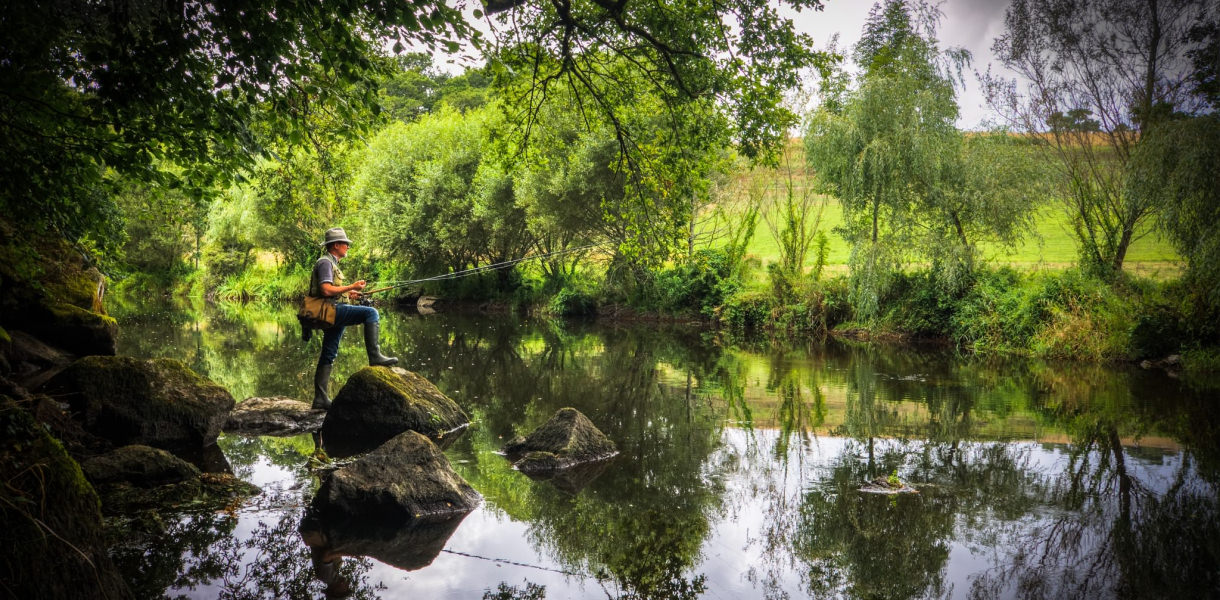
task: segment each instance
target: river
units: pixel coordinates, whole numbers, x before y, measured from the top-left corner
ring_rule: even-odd
[[[323,564],[312,555],[297,528],[318,483],[313,437],[221,437],[219,444],[235,474],[261,487],[264,493],[220,512],[184,512],[116,544],[113,555],[140,597],[235,598],[871,598],[1200,598],[1220,595],[1220,407],[1212,391],[1153,369],[964,357],[951,351],[840,342],[793,344],[740,341],[689,325],[576,323],[501,315],[425,314],[383,308],[383,349],[438,386],[470,414],[474,423],[444,450],[454,469],[484,497],[480,506],[453,527],[423,535],[386,529],[365,544],[368,553]],[[120,355],[176,358],[230,390],[235,398],[283,395],[307,400],[320,341],[302,343],[290,305],[196,305],[117,307]],[[528,433],[567,405],[582,411],[619,446],[621,454],[597,468],[546,481],[515,472],[498,450],[511,436]],[[332,381],[332,393],[365,362],[358,327],[346,334]],[[878,478],[906,484],[917,493],[879,493]]]

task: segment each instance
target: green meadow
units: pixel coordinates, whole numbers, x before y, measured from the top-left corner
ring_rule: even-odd
[[[986,243],[981,245],[983,257],[990,264],[1011,266],[1023,269],[1063,269],[1074,265],[1078,259],[1076,242],[1068,216],[1061,205],[1048,200],[1038,211],[1035,231],[1017,248],[1008,248]],[[1143,275],[1159,277],[1176,275],[1180,269],[1180,258],[1169,243],[1161,237],[1152,225],[1147,225],[1139,238],[1132,244],[1125,261],[1125,270]],[[826,197],[819,228],[826,233],[829,242],[827,264],[831,272],[845,270],[850,251],[849,245],[835,230],[841,225],[843,217],[841,205],[833,197]],[[778,246],[767,222],[760,216],[747,253],[764,265],[778,259]],[[815,258],[811,251],[806,263],[811,265]]]

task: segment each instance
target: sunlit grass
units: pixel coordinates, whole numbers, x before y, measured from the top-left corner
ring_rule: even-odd
[[[1078,262],[1078,246],[1063,206],[1048,202],[1039,209],[1034,234],[1027,237],[1019,247],[1012,249],[989,243],[982,244],[980,249],[985,260],[992,264],[1034,269],[1060,269],[1072,267]],[[1125,260],[1125,267],[1128,271],[1151,276],[1173,276],[1181,270],[1180,258],[1169,243],[1161,237],[1150,224],[1146,224],[1138,239],[1132,243]],[[843,215],[841,205],[832,197],[826,203],[820,226],[826,232],[829,243],[827,262],[827,273],[844,272],[850,253],[850,246],[834,229],[842,224]],[[746,255],[758,259],[763,266],[779,259],[778,245],[765,220],[760,217]],[[812,264],[814,256],[807,257],[807,264]]]

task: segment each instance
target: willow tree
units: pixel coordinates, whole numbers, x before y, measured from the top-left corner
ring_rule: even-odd
[[[862,71],[857,88],[847,91],[842,102],[830,103],[812,117],[806,137],[807,156],[818,177],[842,203],[845,220],[840,231],[852,245],[850,260],[853,304],[861,318],[871,318],[878,313],[881,293],[888,278],[909,256],[924,228],[945,226],[930,208],[938,208],[952,175],[959,167],[962,140],[954,125],[958,114],[953,85],[955,71],[969,56],[960,50],[940,51],[934,36],[938,13],[927,5],[891,0],[873,7],[854,57]]]
[[[463,113],[445,107],[414,122],[392,124],[372,139],[354,179],[354,197],[362,207],[363,234],[386,256],[409,264],[416,275],[461,270],[522,257],[536,243],[528,233],[524,213],[515,202],[512,177],[505,157],[494,138],[504,126],[502,113],[494,105]]]
[[[1148,224],[1158,207],[1157,198],[1127,185],[1133,153],[1148,132],[1178,112],[1192,113],[1200,107],[1200,99],[1191,94],[1191,71],[1186,57],[1204,47],[1204,37],[1192,38],[1189,30],[1213,10],[1202,0],[1015,0],[1006,12],[1006,31],[992,46],[1001,63],[1022,76],[1023,84],[988,73],[982,80],[991,105],[1007,118],[1013,127],[1041,140],[1060,174],[1064,204],[1078,241],[1082,266],[1103,276],[1120,272],[1131,244],[1153,229]]]

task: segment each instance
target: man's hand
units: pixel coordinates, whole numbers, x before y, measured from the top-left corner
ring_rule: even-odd
[[[365,280],[358,280],[350,286],[352,290],[359,291],[364,289],[367,285]]]
[[[349,299],[357,301],[361,299],[362,294],[356,291],[352,291],[348,293],[348,295]]]

